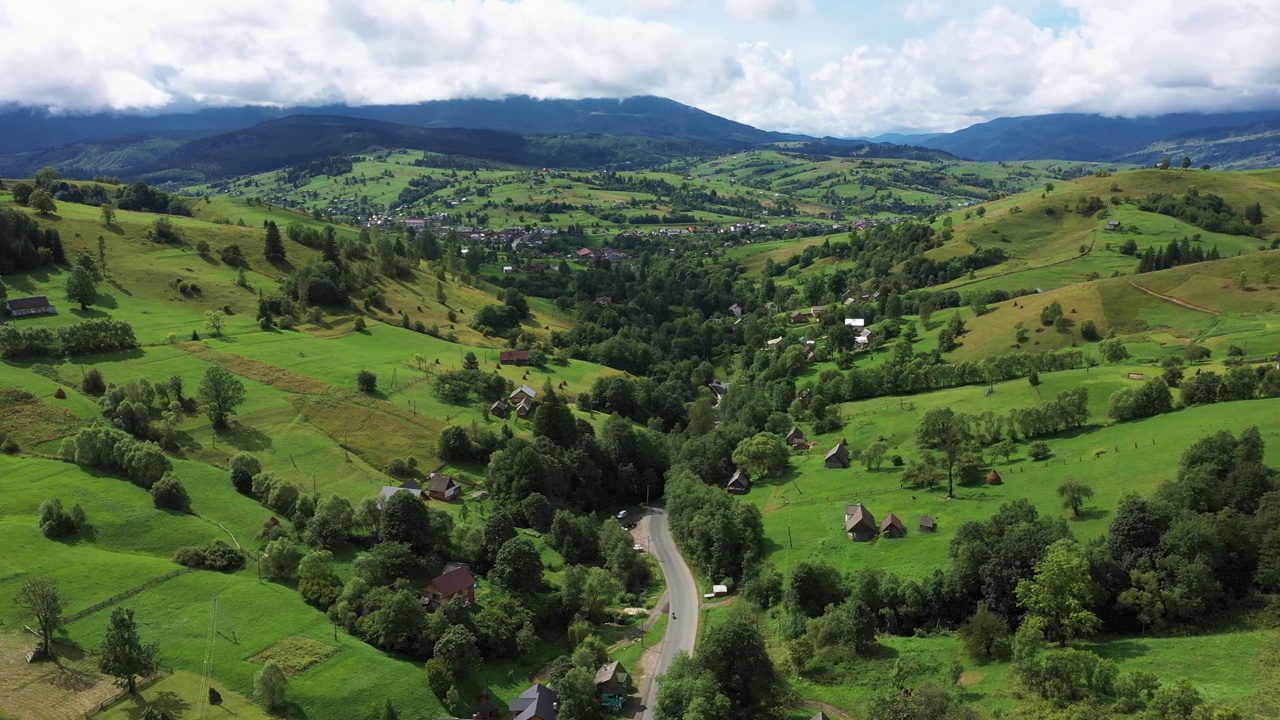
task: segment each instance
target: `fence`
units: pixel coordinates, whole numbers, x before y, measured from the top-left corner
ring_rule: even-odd
[[[100,713],[108,710],[131,695],[126,687],[101,703],[96,707],[85,712],[83,716],[87,720],[95,717]],[[173,674],[175,669],[167,666],[161,668],[155,675],[139,680],[136,684],[136,689],[140,691]]]
[[[183,567],[148,581],[71,615],[65,617],[64,622],[68,624],[88,616],[102,609],[128,598],[154,586],[178,576],[192,571],[192,568]]]

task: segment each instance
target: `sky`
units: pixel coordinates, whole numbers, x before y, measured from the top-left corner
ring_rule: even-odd
[[[151,0],[54,0],[50,2],[0,2],[0,102],[70,111],[157,111],[221,105],[389,104],[456,98],[492,98],[521,94],[544,98],[663,96],[760,128],[841,137],[870,136],[886,132],[946,132],[1002,116],[1082,111],[1124,116],[1280,108],[1280,0],[771,0]]]

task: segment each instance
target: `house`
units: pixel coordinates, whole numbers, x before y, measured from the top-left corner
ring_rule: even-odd
[[[509,702],[509,707],[512,716],[510,720],[557,720],[559,703],[557,693],[539,682]]]
[[[511,409],[510,405],[503,401],[499,400],[492,404],[489,409],[490,413],[495,416],[505,420],[509,417]]]
[[[596,298],[595,302],[598,306],[603,307],[610,307],[612,304],[612,300],[611,296],[600,296]]]
[[[530,358],[530,351],[526,350],[506,350],[500,352],[500,363],[507,365],[527,365]]]
[[[845,507],[845,525],[847,537],[852,540],[867,541],[875,538],[878,532],[874,517],[861,503]]]
[[[737,318],[741,318],[743,312],[743,308],[739,304],[735,303],[729,307],[729,311]]]
[[[853,297],[846,297],[843,302],[843,306],[847,308],[853,306],[857,301],[857,299]]]
[[[857,328],[865,328],[865,319],[861,318],[844,318],[844,325],[847,326]]]
[[[807,447],[807,439],[802,431],[797,426],[793,426],[784,439],[788,445],[798,448]]]
[[[789,318],[790,322],[794,324],[804,323],[809,321],[811,317],[810,313],[800,310],[792,312]]]
[[[15,317],[32,316],[50,314],[57,314],[56,308],[49,303],[47,296],[40,295],[38,296],[30,296],[11,299],[7,301],[7,306],[10,316]]]
[[[707,385],[718,398],[722,398],[726,394],[729,387],[728,384],[719,379],[715,379]]]
[[[447,571],[433,579],[423,587],[421,603],[432,610],[457,598],[464,604],[469,605],[475,602],[475,592],[476,580],[466,565],[460,565]]]
[[[594,257],[594,254],[592,250],[586,248],[582,248],[574,252],[576,257],[582,259],[590,259]]]
[[[813,363],[817,361],[817,357],[816,352],[813,346],[809,344],[806,344],[803,350],[803,357],[806,362]]]
[[[928,515],[921,515],[919,522],[919,529],[923,532],[936,532],[937,528],[935,519]]]
[[[726,486],[727,491],[732,494],[746,494],[751,489],[751,481],[748,475],[743,470],[739,469],[733,473]]]
[[[885,517],[880,526],[880,531],[883,537],[888,538],[901,538],[906,536],[906,529],[901,520],[892,513]]]
[[[526,385],[521,385],[510,393],[508,400],[513,403],[519,403],[524,400],[535,400],[538,392]]]
[[[428,496],[432,499],[446,501],[450,501],[458,498],[462,489],[461,485],[454,480],[451,476],[443,475],[432,472],[428,477],[429,481],[427,491]]]
[[[783,342],[784,336],[778,336],[778,337],[765,341],[765,348],[768,349],[776,348]]]
[[[1117,232],[1121,231],[1123,227],[1121,222],[1117,220],[1110,220],[1104,228],[1105,231],[1112,232]]]
[[[826,310],[825,306],[812,306],[810,309],[810,315],[818,319]]]
[[[989,473],[987,477],[987,485],[1002,485],[1002,478],[998,472],[993,468]]]
[[[379,506],[382,506],[388,498],[399,492],[407,492],[419,499],[424,500],[423,491],[420,485],[416,480],[411,479],[406,481],[400,486],[383,486],[380,491]]]
[[[517,415],[520,419],[529,419],[534,411],[533,403],[528,398],[520,402],[516,409]]]
[[[607,698],[611,696],[621,701],[631,692],[631,679],[629,674],[617,660],[601,666],[595,676],[595,684],[596,692],[600,697],[603,704]]]
[[[503,274],[513,274],[515,271],[515,267],[507,265],[502,267]]]
[[[848,468],[850,465],[850,454],[847,448],[846,442],[842,439],[835,447],[826,454],[824,461],[827,468]]]

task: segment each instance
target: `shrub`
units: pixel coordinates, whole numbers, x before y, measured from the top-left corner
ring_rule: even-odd
[[[357,383],[359,391],[369,394],[374,394],[377,390],[377,378],[376,373],[363,369],[357,373]]]
[[[240,550],[231,546],[220,540],[216,540],[205,548],[191,547],[180,548],[173,557],[174,562],[191,568],[212,570],[222,572],[233,572],[243,567],[246,560],[245,554]]]
[[[360,316],[356,316],[353,321],[353,330],[357,332],[361,332],[365,331],[367,326],[364,318]]]
[[[74,534],[77,530],[76,523],[71,514],[65,511],[60,500],[56,498],[41,503],[39,525],[42,532],[47,538],[56,538]]]
[[[1040,441],[1035,441],[1030,444],[1028,448],[1028,455],[1031,460],[1036,461],[1045,461],[1052,455],[1051,451],[1047,443]]]
[[[101,372],[96,368],[92,368],[87,371],[82,380],[81,385],[81,391],[85,394],[91,396],[98,397],[104,394],[106,390],[106,385]]]
[[[150,492],[153,502],[157,508],[175,510],[181,512],[190,512],[190,499],[188,494],[180,480],[170,473],[165,473],[151,488]]]

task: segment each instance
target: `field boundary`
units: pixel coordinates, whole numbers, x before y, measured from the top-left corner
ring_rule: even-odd
[[[109,606],[133,596],[145,590],[176,577],[193,571],[192,568],[183,567],[161,576],[154,578],[85,609],[65,617],[64,622],[69,624],[77,621]]]
[[[84,713],[83,717],[88,720],[96,717],[99,713],[107,711],[131,695],[126,687],[101,703],[96,707]],[[174,668],[166,666],[153,675],[136,682],[136,690],[141,691],[174,674]]]
[[[1193,304],[1172,296],[1162,294],[1148,288],[1142,286],[1132,281],[1128,281],[1129,285],[1142,292],[1162,300],[1193,310],[1210,314],[1217,316],[1223,316],[1222,312],[1217,311]]]

